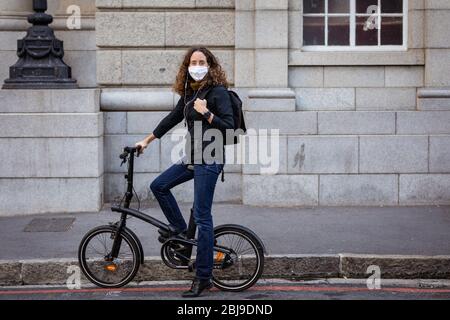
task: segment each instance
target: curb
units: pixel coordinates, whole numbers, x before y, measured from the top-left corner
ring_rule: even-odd
[[[354,278],[358,279],[370,277],[373,273],[368,271],[369,266],[375,266],[379,267],[382,279],[450,279],[450,256],[421,256],[387,255],[347,254],[343,253],[334,255],[269,255],[265,257],[265,266],[262,278],[286,278],[299,280],[303,279],[326,278]],[[78,259],[50,259],[41,260],[0,261],[0,286],[27,285],[39,285],[54,284],[65,285],[68,279],[78,269],[68,268],[72,266],[78,266]],[[193,274],[184,270],[176,270],[166,267],[159,257],[147,257],[144,264],[140,266],[139,272],[133,281],[146,281],[191,280]],[[82,281],[87,281],[82,275]]]

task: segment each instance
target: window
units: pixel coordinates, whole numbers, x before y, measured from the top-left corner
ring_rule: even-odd
[[[303,0],[303,49],[308,50],[405,50],[407,37],[407,0]]]

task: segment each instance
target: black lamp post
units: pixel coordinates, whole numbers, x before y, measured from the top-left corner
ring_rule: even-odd
[[[64,55],[63,42],[55,38],[53,29],[47,25],[53,22],[53,17],[45,13],[47,9],[47,0],[33,0],[33,9],[35,13],[28,16],[28,22],[34,25],[27,30],[27,35],[22,39],[18,41],[18,45],[17,54],[19,59],[14,65],[10,67],[10,78],[5,80],[2,89],[59,89],[78,88],[76,80],[71,78],[71,67],[65,64],[62,59]]]

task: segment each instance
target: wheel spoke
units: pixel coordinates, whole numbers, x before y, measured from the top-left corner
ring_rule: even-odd
[[[221,288],[234,291],[249,287],[256,282],[262,271],[262,266],[260,262],[261,257],[264,257],[258,251],[257,246],[254,242],[251,237],[247,236],[242,230],[229,230],[216,234],[217,246],[220,245],[231,251],[231,256],[227,255],[225,256],[232,258],[231,265],[229,260],[223,260],[222,268],[213,270],[213,277],[216,285],[217,285]]]
[[[105,261],[104,258],[109,251],[107,247],[112,247],[114,240],[110,240],[112,231],[108,230],[109,231],[100,231],[88,239],[83,254],[82,258],[85,262],[83,267],[85,272],[98,283],[109,286],[119,284],[129,277],[140,266],[137,262],[137,253],[133,248],[126,237],[122,237],[119,256],[113,261]],[[103,249],[105,252],[103,255],[101,251]],[[102,249],[98,249],[100,245]],[[131,280],[130,278],[127,282]]]
[[[103,254],[92,246],[92,244],[89,244],[87,248],[88,250],[88,248],[92,248],[93,252],[94,251],[101,256],[104,256],[104,254]]]

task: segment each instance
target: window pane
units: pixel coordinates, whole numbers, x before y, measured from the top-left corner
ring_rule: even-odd
[[[350,0],[328,0],[328,12],[331,13],[349,13],[350,11]]]
[[[356,46],[367,45],[378,45],[378,30],[376,24],[376,19],[371,19],[371,17],[356,17]]]
[[[304,23],[303,42],[304,45],[324,45],[324,26],[325,22],[324,17],[304,17],[303,19]]]
[[[348,46],[350,43],[350,37],[349,32],[350,26],[348,17],[329,17],[328,24],[328,45],[344,46]]]
[[[384,13],[402,13],[403,11],[403,1],[401,0],[381,0],[381,12]]]
[[[304,13],[324,13],[325,11],[325,1],[323,0],[303,0],[303,7]]]
[[[402,17],[382,17],[381,26],[381,45],[403,45],[403,34]]]
[[[378,6],[378,0],[356,0],[356,12],[359,13],[375,13],[376,11],[375,7],[371,7],[374,6]]]

